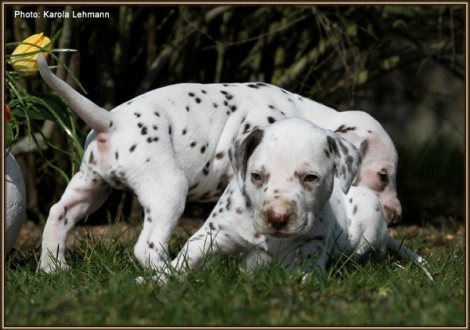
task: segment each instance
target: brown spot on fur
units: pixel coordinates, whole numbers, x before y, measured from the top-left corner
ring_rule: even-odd
[[[90,152],[89,161],[90,164],[95,164],[95,161],[93,152]]]
[[[248,123],[246,123],[244,129],[243,133],[245,133],[249,130],[250,126],[250,124]]]
[[[343,143],[340,138],[339,140],[338,138],[338,143],[342,150],[345,155],[348,155],[349,154],[349,150],[348,149]]]
[[[327,144],[329,148],[329,152],[332,153],[338,154],[338,148],[335,139],[330,136],[327,136]]]
[[[355,127],[347,127],[343,124],[335,130],[335,133],[347,133],[349,131],[353,131],[357,128]]]

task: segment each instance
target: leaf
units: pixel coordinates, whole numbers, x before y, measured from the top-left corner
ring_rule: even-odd
[[[367,70],[361,70],[357,75],[357,83],[360,85],[366,83],[368,79],[369,71]]]
[[[422,12],[422,8],[418,6],[412,6],[394,5],[390,5],[388,6],[384,6],[383,11],[383,15],[384,17],[400,15],[402,16],[413,17],[418,14]]]
[[[399,56],[392,56],[388,58],[387,58],[382,61],[382,68],[385,70],[390,70],[398,65],[400,58]]]
[[[19,106],[15,106],[13,110],[12,109],[12,114],[18,118],[25,118],[29,117],[29,119],[34,120],[49,120],[53,121],[58,122],[57,117],[58,117],[64,122],[69,123],[68,112],[66,104],[61,100],[59,96],[55,95],[50,95],[34,93],[31,93],[32,98],[25,98],[25,101],[27,104],[28,109],[20,109],[21,105]],[[38,99],[43,100],[48,107],[43,106],[38,102],[34,102],[34,98]],[[28,110],[27,116],[23,111]]]
[[[352,24],[346,27],[346,32],[348,35],[353,36],[353,37],[357,35],[357,26],[356,24]]]
[[[10,145],[13,140],[13,133],[10,124],[7,120],[4,120],[4,131],[5,145],[8,146]]]

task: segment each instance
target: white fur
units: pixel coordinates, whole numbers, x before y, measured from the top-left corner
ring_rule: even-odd
[[[135,193],[145,213],[143,229],[135,246],[134,253],[140,264],[145,267],[158,268],[164,264],[170,238],[187,201],[217,201],[233,174],[227,155],[228,148],[236,138],[258,126],[265,125],[286,117],[300,116],[343,134],[364,151],[363,159],[368,168],[362,168],[358,185],[362,185],[367,176],[369,185],[376,185],[378,181],[377,169],[388,168],[389,190],[380,185],[376,191],[380,198],[387,201],[383,206],[394,210],[394,222],[399,219],[400,208],[394,185],[397,156],[392,142],[379,123],[365,113],[358,111],[339,113],[325,106],[274,86],[262,83],[210,84],[178,84],[157,89],[139,96],[109,111],[104,110],[74,90],[50,71],[44,58],[39,54],[38,63],[42,77],[72,108],[92,129],[86,141],[83,161],[79,172],[74,175],[60,200],[51,209],[43,234],[40,268],[49,273],[57,268],[68,269],[65,257],[65,241],[68,233],[77,221],[99,208],[109,195],[111,188],[128,189]]]
[[[280,259],[286,267],[302,265],[306,276],[316,272],[320,274],[324,271],[326,262],[338,252],[356,256],[362,256],[373,250],[389,247],[411,257],[418,262],[423,262],[421,257],[409,249],[400,245],[388,235],[387,227],[378,197],[369,189],[364,187],[349,187],[358,170],[360,156],[359,151],[346,141],[308,121],[298,118],[285,119],[241,137],[231,149],[232,161],[238,180],[232,180],[204,225],[188,241],[171,265],[179,273],[191,269],[196,270],[202,265],[204,257],[210,254],[243,255],[248,269]],[[327,153],[331,145],[332,137],[338,147],[337,152]],[[353,166],[346,166],[349,156]],[[341,174],[340,168],[347,168],[346,173]]]

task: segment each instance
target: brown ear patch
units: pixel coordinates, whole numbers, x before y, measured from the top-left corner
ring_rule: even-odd
[[[258,128],[254,128],[244,140],[239,144],[236,143],[235,146],[234,154],[232,155],[234,159],[236,167],[240,173],[244,181],[246,177],[247,164],[249,159],[257,147],[261,142],[264,135],[264,131]]]

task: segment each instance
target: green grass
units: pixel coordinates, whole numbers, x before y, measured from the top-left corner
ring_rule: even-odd
[[[302,284],[298,269],[290,274],[278,266],[260,269],[252,276],[245,275],[231,259],[209,260],[200,271],[162,285],[153,282],[142,285],[135,283],[135,277],[151,275],[139,267],[133,256],[131,243],[120,240],[108,241],[87,241],[69,252],[67,258],[74,270],[51,275],[36,272],[38,249],[25,248],[11,255],[5,267],[5,299],[4,314],[5,326],[192,326],[294,325],[305,326],[369,326],[373,325],[404,326],[442,325],[463,326],[465,321],[465,256],[462,231],[459,238],[429,246],[429,237],[433,235],[451,235],[430,229],[424,232],[420,228],[410,234],[401,229],[397,236],[415,249],[428,251],[429,269],[436,279],[432,284],[416,265],[390,254],[378,254],[363,264],[337,262],[330,265],[324,281],[319,283],[312,280]]]
[[[36,271],[39,252],[38,243],[27,245],[10,255],[5,266],[4,305],[4,325],[10,326],[246,326],[466,326],[465,254],[465,216],[463,212],[463,151],[438,137],[432,143],[399,149],[400,165],[398,176],[399,197],[404,207],[403,224],[415,224],[423,226],[402,226],[390,230],[394,236],[426,257],[429,269],[436,281],[430,282],[422,270],[408,260],[401,260],[393,254],[378,254],[363,264],[340,261],[330,264],[324,282],[309,281],[301,284],[299,269],[290,274],[277,265],[258,270],[253,276],[247,276],[231,259],[209,260],[199,272],[189,274],[179,280],[174,279],[163,285],[153,282],[140,285],[134,280],[139,276],[150,276],[151,272],[142,270],[133,256],[132,248],[135,239],[93,240],[82,234],[82,243],[68,252],[67,259],[73,268],[70,272],[51,275]],[[186,240],[188,233],[174,234],[170,251],[173,256]],[[136,230],[132,227],[130,239]]]

